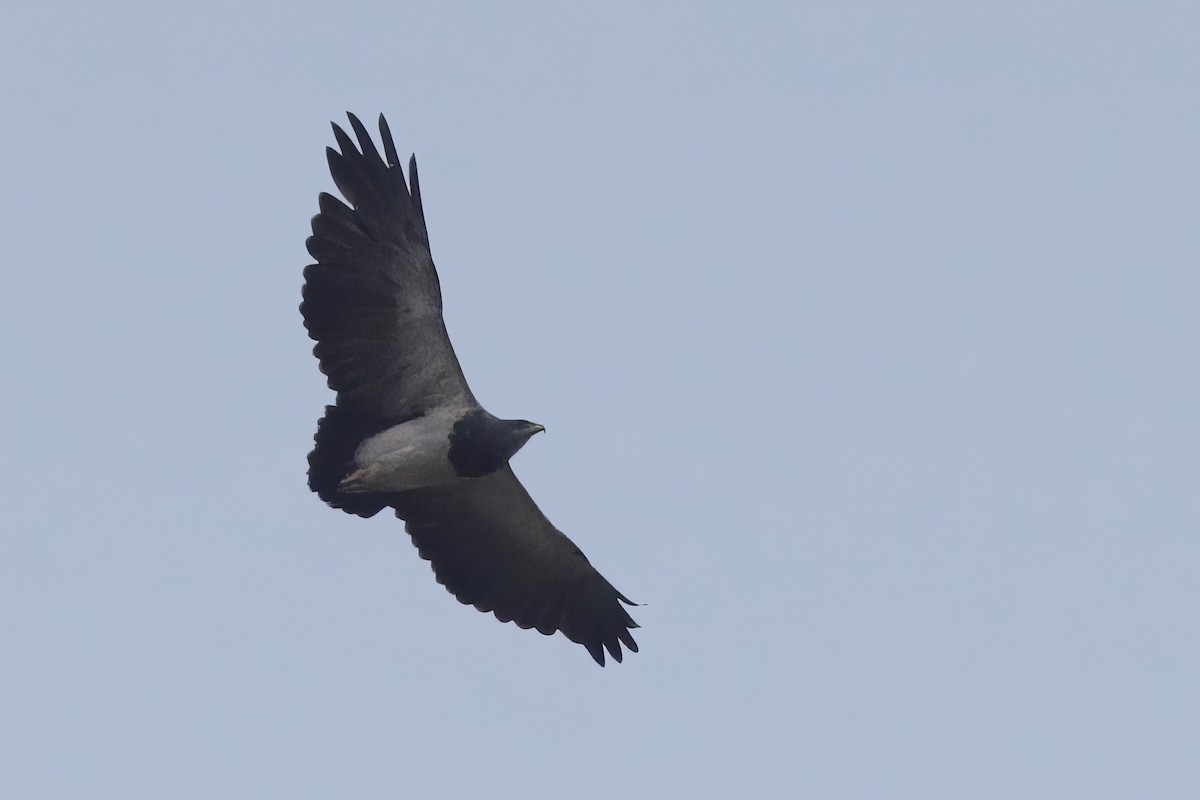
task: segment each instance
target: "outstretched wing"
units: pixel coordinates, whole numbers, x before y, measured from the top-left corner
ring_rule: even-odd
[[[619,663],[622,659],[621,642],[632,652],[639,650],[629,630],[638,627],[621,603],[633,605],[596,570],[578,548],[543,515],[508,465],[491,475],[458,484],[400,493],[389,498],[398,516],[403,519],[422,558],[431,561],[437,580],[461,601],[485,612],[492,611],[501,622],[513,621],[521,628],[535,628],[547,636],[558,630],[574,642],[584,645],[600,666],[605,664],[604,649]]]
[[[384,153],[381,157],[364,125],[352,114],[347,114],[359,144],[358,148],[338,125],[332,125],[341,152],[326,148],[332,178],[350,206],[323,192],[319,197],[320,213],[311,220],[313,233],[306,245],[317,263],[306,267],[301,312],[329,386],[337,392],[337,405],[359,419],[394,425],[439,405],[475,404],[443,324],[440,286],[430,252],[414,156],[409,165],[410,192],[388,127],[382,115],[379,120]]]

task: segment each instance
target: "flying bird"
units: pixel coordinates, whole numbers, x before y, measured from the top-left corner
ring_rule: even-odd
[[[328,505],[365,518],[391,507],[404,522],[421,557],[431,562],[436,579],[464,604],[550,636],[557,630],[584,647],[602,667],[607,653],[620,663],[623,648],[638,652],[630,630],[638,627],[622,604],[634,605],[592,566],[579,548],[544,516],[509,466],[509,459],[544,427],[528,421],[496,418],[481,406],[469,388],[444,326],[440,285],[430,250],[414,155],[409,161],[408,184],[385,117],[379,116],[382,156],[359,119],[347,114],[358,145],[335,122],[333,130],[339,150],[326,148],[331,177],[348,204],[323,192],[306,247],[316,263],[305,267],[301,310],[320,368],[337,397],[318,423],[308,471],[309,486]]]

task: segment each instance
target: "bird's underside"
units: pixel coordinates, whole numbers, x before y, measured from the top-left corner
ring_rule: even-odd
[[[317,263],[306,267],[301,310],[321,368],[338,397],[319,422],[309,462],[309,486],[329,505],[366,518],[390,506],[403,521],[421,556],[431,562],[437,579],[462,602],[548,635],[556,631],[585,646],[599,665],[605,663],[605,650],[619,663],[623,645],[634,653],[638,649],[630,631],[637,626],[623,606],[633,604],[593,568],[581,551],[546,519],[507,464],[512,455],[543,427],[526,421],[498,419],[479,406],[467,384],[444,328],[440,288],[429,248],[415,160],[410,158],[408,185],[386,121],[380,116],[382,155],[357,117],[348,115],[359,146],[336,124],[332,127],[340,150],[326,149],[331,173],[347,204],[322,192],[307,247]]]

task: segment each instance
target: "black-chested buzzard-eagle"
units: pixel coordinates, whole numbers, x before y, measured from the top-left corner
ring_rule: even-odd
[[[317,263],[306,267],[301,311],[323,373],[337,396],[319,423],[309,461],[309,485],[328,505],[367,518],[390,506],[403,521],[421,557],[430,561],[438,580],[463,603],[547,635],[559,631],[584,647],[603,666],[606,651],[620,663],[623,644],[634,653],[638,648],[629,630],[638,627],[621,603],[634,605],[596,570],[574,543],[547,520],[514,474],[508,461],[542,426],[527,421],[496,419],[477,402],[466,382],[444,326],[439,282],[430,251],[415,160],[410,158],[408,185],[386,121],[380,116],[382,156],[364,126],[352,113],[349,117],[358,145],[335,123],[333,129],[340,151],[326,148],[332,178],[349,205],[323,192],[306,247]]]

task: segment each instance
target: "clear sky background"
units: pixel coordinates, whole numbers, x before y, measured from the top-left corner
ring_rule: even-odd
[[[1200,790],[1200,422],[1200,53],[1195,3],[537,4],[20,2],[3,13],[3,211],[3,557],[0,563],[0,793],[5,798],[728,798],[1195,798]],[[546,424],[513,465],[545,512],[639,608],[641,653],[600,670],[579,645],[517,629],[460,605],[435,580],[395,518],[358,519],[327,508],[305,487],[306,455],[328,392],[296,309],[317,192],[334,190],[322,153],[344,111],[388,116],[401,152],[416,151],[450,332],[475,393],[493,412]]]

